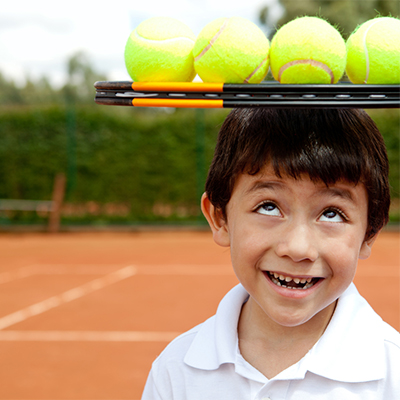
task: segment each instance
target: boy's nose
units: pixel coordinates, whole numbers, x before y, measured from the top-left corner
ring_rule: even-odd
[[[278,256],[291,258],[294,262],[298,262],[308,260],[314,262],[318,257],[317,239],[314,234],[311,227],[306,224],[291,224],[282,234],[277,240],[276,252]]]

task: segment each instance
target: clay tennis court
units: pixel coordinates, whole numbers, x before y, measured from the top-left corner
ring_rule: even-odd
[[[31,234],[0,234],[0,400],[63,400],[72,399],[89,400],[102,399],[106,400],[139,399],[152,361],[173,337],[201,322],[213,314],[221,298],[238,281],[231,270],[229,252],[215,245],[209,232],[178,231],[174,232],[101,233]],[[383,232],[375,244],[371,258],[360,263],[356,279],[358,288],[384,320],[400,330],[400,237],[398,232]]]

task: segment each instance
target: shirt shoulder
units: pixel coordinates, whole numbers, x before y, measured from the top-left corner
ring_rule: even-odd
[[[203,322],[182,334],[178,336],[169,343],[165,348],[159,355],[153,363],[153,367],[165,365],[165,367],[170,367],[172,362],[176,363],[183,362],[185,356],[193,341],[201,328],[205,322]]]
[[[396,370],[398,375],[400,372],[400,333],[387,323],[382,320],[383,328],[383,337],[385,352],[385,356],[387,367],[389,373],[394,370]]]
[[[192,344],[202,327],[208,320],[173,339],[152,363],[152,367],[148,377],[146,383],[142,396],[142,400],[184,399],[186,398],[187,380],[192,381],[191,376],[193,372],[185,362],[185,357]]]
[[[395,350],[396,348],[399,352],[400,350],[400,332],[399,332],[391,326],[385,322],[383,322],[383,326],[384,342],[390,346]]]
[[[216,314],[202,323],[175,338],[161,353],[153,363],[142,396],[142,400],[160,400],[167,399],[182,400],[210,398],[210,390],[218,399],[237,398],[237,393],[243,386],[247,387],[247,383],[240,379],[235,372],[234,364],[237,353],[237,323],[241,308],[248,295],[241,285],[237,285],[227,293],[218,306]],[[218,395],[215,391],[218,386]]]

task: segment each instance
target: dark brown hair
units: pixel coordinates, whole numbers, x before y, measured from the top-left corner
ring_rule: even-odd
[[[384,141],[376,125],[365,111],[357,109],[303,109],[241,108],[233,110],[227,117],[220,131],[213,159],[206,182],[206,192],[212,204],[226,217],[226,206],[229,201],[238,175],[242,173],[257,174],[266,164],[270,162],[277,176],[286,175],[297,179],[305,173],[314,181],[322,181],[327,185],[343,180],[356,184],[361,182],[365,185],[368,196],[368,229],[366,233],[366,240],[372,237],[387,223],[390,203],[388,176],[388,160]]]

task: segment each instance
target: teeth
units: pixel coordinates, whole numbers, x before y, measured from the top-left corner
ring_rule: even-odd
[[[273,273],[269,273],[270,276],[272,281],[278,286],[294,290],[302,289],[305,290],[313,286],[315,282],[312,282],[313,278],[294,278],[286,276],[280,275],[282,274]],[[286,283],[290,282],[293,281],[297,284],[301,283],[305,286],[296,288],[296,287],[287,286]]]
[[[307,289],[313,286],[315,284],[313,283],[307,283],[303,288],[303,289]]]

